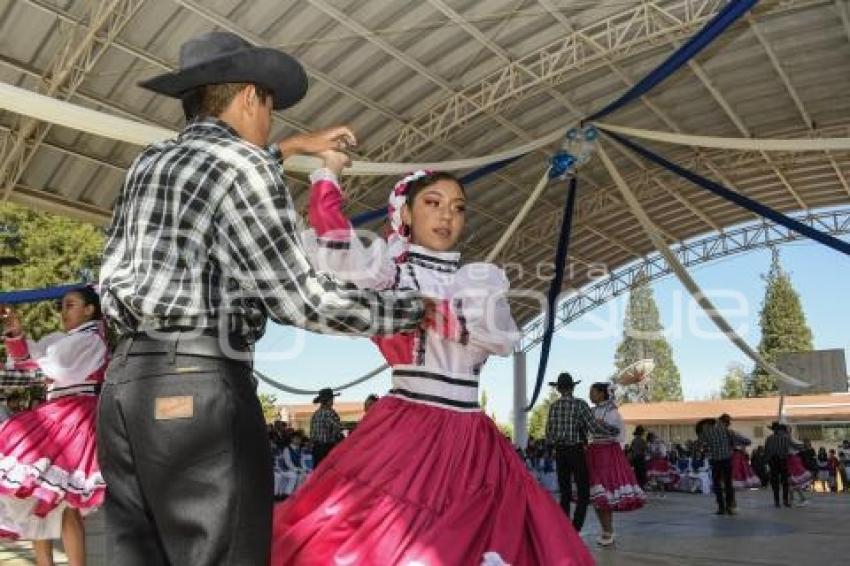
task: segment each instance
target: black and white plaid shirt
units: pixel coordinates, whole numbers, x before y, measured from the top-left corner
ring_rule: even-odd
[[[615,436],[619,433],[619,429],[595,419],[587,403],[583,400],[567,396],[563,396],[550,406],[546,430],[546,441],[558,445],[575,445],[587,443],[589,433],[611,436]]]
[[[765,457],[768,461],[774,458],[778,458],[783,459],[789,456],[791,448],[800,449],[804,446],[793,441],[787,432],[781,431],[772,433],[765,441],[764,450]]]
[[[104,292],[103,309],[120,334],[167,328],[203,329],[244,336],[250,344],[263,334],[267,318],[315,331],[352,334],[390,334],[415,328],[423,315],[423,303],[418,293],[357,290],[313,269],[303,249],[292,200],[282,178],[281,155],[277,146],[263,149],[244,140],[224,122],[209,117],[189,124],[177,138],[148,146],[130,167],[109,228],[100,280]]]
[[[750,440],[740,435],[719,422],[713,426],[705,427],[699,439],[705,450],[708,454],[711,460],[723,460],[731,458],[734,446],[745,446],[751,444]]]
[[[342,425],[339,416],[332,408],[325,407],[321,407],[311,416],[310,431],[310,438],[314,443],[329,444],[335,443],[342,439]]]

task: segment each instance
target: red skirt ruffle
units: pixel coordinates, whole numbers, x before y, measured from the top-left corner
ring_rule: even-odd
[[[23,503],[31,506],[31,514],[42,519],[61,506],[76,508],[85,514],[101,506],[105,495],[105,485],[97,463],[95,429],[97,397],[80,395],[65,397],[45,403],[35,409],[18,413],[0,426],[0,517],[6,517],[5,523],[0,519],[1,536],[12,537],[21,535],[14,525],[8,525],[8,518],[19,511]]]
[[[553,497],[541,488],[527,470],[510,443],[483,412],[459,412],[385,396],[373,407],[351,436],[333,450],[305,484],[291,498],[276,507],[271,564],[281,566],[342,564],[359,565],[422,564],[427,566],[481,564],[487,552],[494,564],[496,555],[513,566],[536,565],[591,565],[594,560]]]
[[[789,477],[789,481],[792,487],[800,489],[806,489],[812,484],[813,478],[812,474],[804,465],[802,460],[799,455],[793,454],[788,456],[787,463]]]
[[[590,498],[594,506],[601,509],[616,511],[629,511],[639,509],[644,505],[646,498],[645,494],[638,484],[634,473],[622,449],[618,443],[591,443],[586,452],[586,457],[590,481]]]
[[[735,449],[731,458],[733,485],[734,488],[740,489],[760,487],[762,482],[755,473],[752,467],[745,457],[744,454]]]

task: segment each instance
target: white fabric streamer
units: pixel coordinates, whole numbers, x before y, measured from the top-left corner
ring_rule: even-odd
[[[178,132],[87,108],[5,83],[0,82],[0,108],[8,111],[82,132],[139,146],[144,146],[176,136]],[[509,150],[475,158],[426,163],[414,163],[353,161],[351,167],[344,170],[344,174],[358,176],[401,175],[417,169],[452,171],[476,168],[520,156],[555,142],[563,136],[564,131],[560,129],[545,136]],[[291,156],[284,161],[284,167],[287,171],[309,173],[321,167],[322,163],[320,159],[308,156]]]
[[[831,138],[811,139],[807,138],[793,139],[772,139],[730,138],[690,135],[647,130],[614,125],[605,123],[595,123],[597,127],[624,135],[673,144],[700,147],[748,151],[773,151],[796,152],[823,151],[835,151],[850,150],[850,138]]]
[[[658,251],[665,259],[672,270],[694,299],[701,307],[718,328],[746,355],[753,361],[763,367],[770,373],[779,379],[791,385],[802,388],[808,388],[809,384],[786,374],[768,362],[756,351],[751,348],[735,331],[717,310],[713,304],[705,295],[660,235],[657,229],[637,200],[605,151],[601,143],[597,143],[597,151],[610,175],[619,189],[625,201]]]
[[[548,179],[550,167],[547,167],[534,189],[519,212],[486,257],[485,262],[492,262],[500,252],[509,239],[513,235],[530,211],[533,205],[542,193],[548,184],[549,178]]]

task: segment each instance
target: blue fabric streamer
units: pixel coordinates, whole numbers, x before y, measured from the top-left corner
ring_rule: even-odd
[[[672,54],[660,65],[620,97],[586,119],[585,122],[598,120],[640,97],[666,79],[689,60],[696,55],[732,24],[755,5],[758,0],[732,0],[723,9],[694,36]]]
[[[542,388],[554,331],[556,302],[562,287],[571,232],[572,221],[577,189],[577,178],[573,176],[570,181],[560,233],[555,256],[555,273],[548,292],[546,317],[540,357],[535,385],[531,400],[525,409],[526,413],[531,410],[536,402]]]
[[[737,192],[731,190],[703,176],[675,164],[646,148],[620,135],[603,129],[604,133],[646,159],[663,167],[698,186],[763,217],[767,218],[776,223],[838,251],[850,255],[850,243],[844,241],[807,225]]]
[[[61,299],[67,293],[87,286],[87,283],[72,284],[46,288],[4,292],[0,293],[0,304],[19,304]]]
[[[461,183],[466,187],[483,177],[499,170],[507,166],[528,154],[524,154],[504,160],[495,162],[481,167],[469,173],[460,179]],[[380,219],[386,216],[386,207],[372,211],[368,211],[352,217],[351,223],[356,227],[369,222]]]

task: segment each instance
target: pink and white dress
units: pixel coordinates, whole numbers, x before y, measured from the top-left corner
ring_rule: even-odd
[[[586,457],[590,483],[590,498],[593,505],[600,509],[616,511],[629,511],[641,508],[645,503],[646,495],[638,484],[633,470],[624,453],[622,447],[625,443],[625,425],[614,401],[608,401],[596,406],[592,409],[595,418],[619,429],[618,436],[593,435],[586,452]]]
[[[400,261],[383,239],[364,247],[340,211],[341,197],[335,179],[326,173],[314,177],[309,216],[316,234],[304,238],[320,271],[330,271],[362,288],[391,289],[420,289],[424,294],[444,300],[442,310],[448,321],[442,328],[374,338],[392,369],[392,389],[374,405],[351,435],[331,452],[298,492],[275,508],[272,554],[272,565],[477,565],[481,564],[540,565],[589,565],[594,561],[556,502],[532,477],[508,440],[478,405],[478,377],[489,354],[510,355],[518,336],[505,295],[510,284],[502,271],[489,263],[460,266],[459,253],[437,253],[412,245]]]
[[[806,468],[802,459],[797,452],[792,452],[787,459],[787,463],[789,478],[789,482],[792,488],[804,490],[808,489],[812,484],[814,479],[811,471]]]
[[[647,467],[647,477],[654,480],[659,484],[669,484],[674,485],[678,484],[679,478],[678,470],[674,467],[668,458],[667,448],[663,441],[657,439],[649,444],[649,453],[650,457]]]
[[[15,361],[16,367],[38,367],[50,381],[47,402],[34,409],[18,413],[0,426],[0,537],[28,539],[49,539],[60,537],[62,511],[67,507],[79,509],[84,515],[98,508],[104,502],[105,486],[96,458],[95,427],[98,388],[103,379],[109,355],[99,322],[88,322],[70,331],[53,333],[36,342],[25,338],[5,339],[7,354]]]

